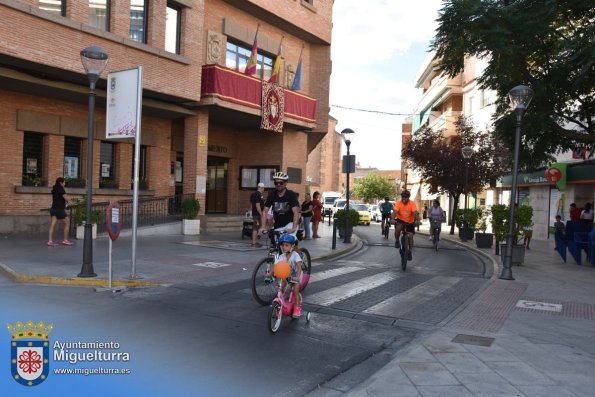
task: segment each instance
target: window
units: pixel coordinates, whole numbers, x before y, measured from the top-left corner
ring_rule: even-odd
[[[139,188],[142,189],[144,184],[146,190],[146,185],[148,180],[147,177],[147,146],[142,144],[140,148],[139,171]],[[131,189],[135,188],[133,183],[134,179],[134,145],[133,147],[132,159],[131,182]]]
[[[226,66],[231,69],[238,70],[236,71],[244,72],[248,60],[251,54],[251,49],[249,48],[238,45],[231,42],[227,42],[226,57]],[[262,54],[257,54],[257,69],[256,76],[262,79],[268,79],[272,73],[273,64],[274,62],[273,58]]]
[[[82,139],[73,137],[65,137],[64,144],[64,178],[69,178],[76,179],[80,178],[81,162],[81,151]]]
[[[40,186],[44,185],[43,176],[43,145],[44,135],[39,133],[25,132],[24,134],[23,151],[23,165],[22,182],[23,186]]]
[[[108,142],[103,142],[102,140],[100,148],[100,177],[99,182],[100,188],[117,188],[115,180],[115,144]]]
[[[180,52],[180,42],[181,20],[181,8],[173,3],[168,3],[166,11],[165,41],[165,50],[169,52],[179,54]]]
[[[66,9],[65,0],[39,0],[38,4],[40,9],[46,11],[54,13],[62,16],[66,16]]]
[[[131,0],[130,17],[130,30],[129,35],[132,40],[142,43],[147,43],[147,26],[148,0]]]
[[[473,106],[474,98],[475,97],[471,96],[468,98],[467,107],[467,115],[472,115],[473,111],[474,111]]]
[[[275,166],[253,166],[251,167],[241,167],[240,170],[241,180],[240,185],[240,189],[255,189],[260,182],[264,183],[265,188],[274,188],[274,184],[272,178],[275,172],[279,171],[279,167]]]
[[[89,0],[89,25],[93,27],[107,31],[109,31],[110,0]]]
[[[481,93],[481,107],[484,107],[489,105],[490,100],[489,96],[486,92],[486,90],[481,90],[480,95]]]

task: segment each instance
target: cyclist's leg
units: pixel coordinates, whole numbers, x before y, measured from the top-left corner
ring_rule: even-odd
[[[415,226],[414,224],[409,224],[404,227],[407,227],[408,232],[408,249],[411,254],[412,254],[414,246],[414,242]]]
[[[397,221],[395,223],[395,233],[394,231],[395,239],[395,247],[399,247],[400,245],[400,238],[401,230],[403,226],[403,224]]]

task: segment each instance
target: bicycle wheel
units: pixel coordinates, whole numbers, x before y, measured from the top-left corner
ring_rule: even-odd
[[[272,304],[268,312],[267,321],[267,326],[269,330],[272,334],[276,333],[280,328],[282,320],[282,309],[280,304],[276,303]]]
[[[384,236],[387,240],[389,236],[390,227],[390,224],[388,223],[385,224],[384,232]]]
[[[272,275],[273,258],[263,258],[254,269],[252,275],[251,284],[252,294],[255,300],[262,305],[269,305],[277,294],[277,286]],[[265,276],[268,275],[269,280],[265,282]]]
[[[401,256],[401,267],[404,272],[406,270],[408,254],[408,238],[406,233],[402,233],[401,238],[401,252],[400,250]]]
[[[304,248],[300,248],[302,260],[302,271],[308,274],[311,274],[311,256],[308,250]]]

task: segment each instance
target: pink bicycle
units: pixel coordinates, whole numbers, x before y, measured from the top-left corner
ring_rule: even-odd
[[[281,327],[283,316],[287,316],[293,319],[292,316],[295,300],[293,289],[293,285],[295,282],[288,278],[283,289],[283,279],[274,279],[278,286],[277,295],[273,300],[269,310],[267,321],[267,327],[272,334],[276,333]],[[303,290],[309,281],[310,275],[309,273],[302,272],[302,274],[300,282],[301,290]],[[311,319],[311,312],[307,311],[305,316],[308,323]],[[289,288],[289,297],[286,298],[288,291]]]

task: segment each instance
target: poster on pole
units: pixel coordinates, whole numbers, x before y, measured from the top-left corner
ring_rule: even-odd
[[[142,92],[142,76],[141,67],[132,69],[112,72],[108,73],[108,80],[106,115],[106,139],[135,138],[139,128],[138,121],[141,110]]]

